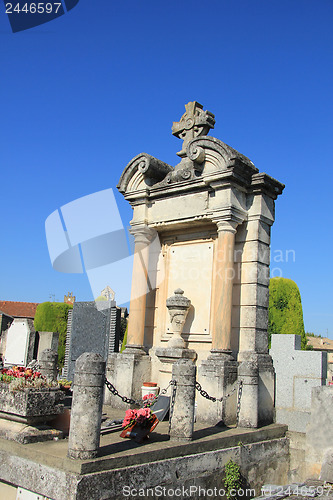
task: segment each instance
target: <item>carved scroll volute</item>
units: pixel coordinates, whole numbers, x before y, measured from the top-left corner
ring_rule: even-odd
[[[174,295],[168,298],[166,302],[167,307],[170,315],[170,320],[173,334],[171,338],[168,343],[168,347],[175,348],[185,348],[185,343],[181,335],[191,303],[191,302],[187,297],[183,296],[184,291],[178,288],[174,293]]]

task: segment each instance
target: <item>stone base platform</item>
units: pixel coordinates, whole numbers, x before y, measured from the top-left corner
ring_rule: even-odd
[[[12,421],[0,418],[0,438],[7,440],[14,441],[22,444],[26,444],[46,441],[53,440],[56,438],[60,439],[63,438],[63,432],[46,425],[42,425],[30,426],[26,424]]]
[[[248,484],[259,492],[261,486],[265,483],[286,484],[289,466],[289,442],[286,436],[287,426],[274,424],[258,429],[244,429],[213,427],[206,427],[202,424],[195,424],[193,442],[180,445],[169,440],[168,433],[168,422],[160,422],[148,440],[140,445],[131,440],[119,438],[120,429],[101,434],[100,452],[97,458],[90,460],[75,460],[67,458],[68,439],[64,439],[56,441],[24,445],[0,439],[0,481],[27,489],[54,500],[101,500],[125,498],[124,494],[134,488],[139,497],[139,488],[181,488],[201,486],[206,488],[223,487],[223,468],[230,458],[238,463]],[[110,419],[117,419],[123,417],[123,412],[106,410]]]

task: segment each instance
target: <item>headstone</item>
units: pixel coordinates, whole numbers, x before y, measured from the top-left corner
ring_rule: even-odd
[[[333,386],[321,386],[319,387],[314,387],[311,392],[311,409],[310,420],[306,430],[306,439],[305,458],[307,465],[307,477],[312,477],[320,473],[320,478],[326,481],[333,482],[333,456],[332,458],[333,434],[332,418],[333,410]]]
[[[327,353],[318,351],[301,351],[301,337],[297,335],[280,334],[272,335],[272,346],[270,351],[276,373],[276,391],[275,396],[276,418],[276,423],[287,424],[290,430],[304,433],[310,418],[311,398],[311,391],[313,387],[321,386],[325,385],[327,369]]]
[[[53,351],[58,352],[59,334],[58,332],[38,332],[38,339],[39,337],[38,346],[38,350],[37,359],[39,359],[42,352],[46,349],[50,349]]]
[[[108,356],[109,344],[110,322],[110,315],[111,303],[107,308],[107,304],[103,301],[103,310],[98,310],[96,303],[92,302],[75,302],[73,308],[72,313],[69,317],[66,343],[67,357],[65,366],[64,375],[68,380],[74,380],[75,362],[83,353],[88,352],[95,353],[100,355],[105,362]]]
[[[39,360],[40,371],[43,376],[50,380],[57,380],[57,366],[58,356],[57,352],[50,349],[46,349],[41,352]]]
[[[7,336],[6,347],[4,355],[4,365],[6,366],[10,365],[25,366],[34,358],[36,335],[32,320],[27,318],[15,318],[8,330]]]
[[[109,355],[115,352],[119,352],[120,329],[121,317],[121,309],[116,306],[111,306],[110,313],[110,325],[109,340],[109,344],[108,353]]]

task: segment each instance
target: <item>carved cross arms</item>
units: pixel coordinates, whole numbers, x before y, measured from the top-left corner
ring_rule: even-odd
[[[183,146],[181,151],[176,154],[181,157],[186,157],[186,147],[193,138],[200,136],[207,135],[210,129],[215,127],[215,116],[211,112],[203,110],[203,106],[195,101],[193,102],[189,102],[185,107],[186,111],[179,122],[173,122],[172,130],[172,134],[183,140]]]

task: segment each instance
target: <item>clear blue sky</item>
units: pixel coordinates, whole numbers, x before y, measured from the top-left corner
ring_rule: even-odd
[[[187,101],[196,100],[216,115],[216,127],[211,133],[250,158],[258,168],[286,184],[285,192],[276,202],[276,222],[272,229],[272,256],[294,249],[296,261],[289,256],[289,262],[272,262],[272,268],[281,267],[283,276],[295,280],[301,291],[306,330],[333,337],[332,214],[332,92],[333,4],[331,0],[212,0],[205,2],[194,0],[145,1],[80,0],[77,6],[65,15],[39,27],[13,34],[2,4],[0,4],[1,114],[0,164],[1,168],[1,207],[0,296],[1,300],[46,301],[52,293],[58,301],[69,291],[73,291],[78,300],[92,300],[92,295],[86,275],[63,274],[52,270],[47,248],[44,227],[45,219],[57,208],[75,199],[110,187],[114,189],[125,166],[137,153],[146,152],[171,164],[176,165],[180,141],[171,135],[171,122],[179,120]],[[125,226],[131,220],[131,209],[118,193],[117,200]]]

